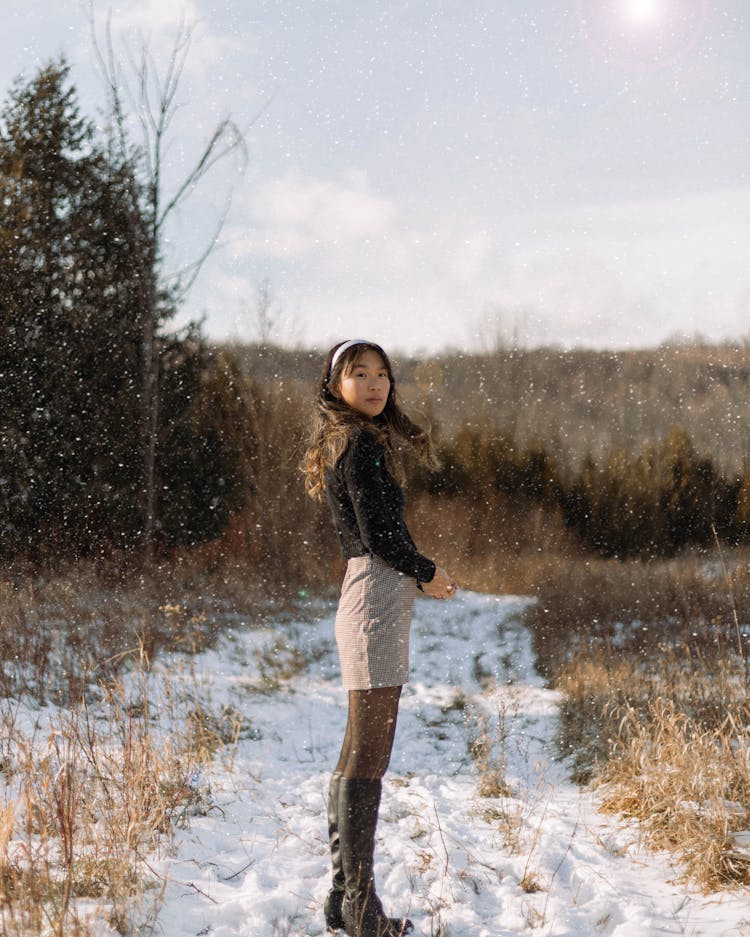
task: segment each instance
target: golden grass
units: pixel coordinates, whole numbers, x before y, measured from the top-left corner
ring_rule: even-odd
[[[5,772],[7,800],[0,817],[0,921],[3,935],[88,934],[87,915],[81,911],[80,899],[93,899],[118,933],[128,933],[134,921],[152,914],[163,884],[149,870],[148,860],[168,839],[173,828],[197,805],[201,795],[189,781],[199,759],[208,756],[205,747],[195,748],[192,727],[175,723],[172,732],[156,732],[154,716],[158,701],[161,722],[165,719],[164,688],[159,688],[157,700],[145,669],[136,674],[137,684],[128,691],[121,682],[103,687],[103,699],[94,706],[82,702],[26,729],[15,723],[12,705],[5,706],[2,716],[8,762]]]
[[[647,842],[656,849],[669,849],[682,862],[685,875],[706,890],[750,883],[750,853],[733,834],[750,829],[750,717],[745,640],[735,622],[732,604],[739,610],[737,621],[749,620],[747,568],[735,558],[728,587],[712,559],[704,556],[663,564],[588,563],[582,568],[568,565],[542,589],[538,603],[528,614],[549,680],[563,691],[559,742],[576,781],[594,781],[600,788],[604,809],[638,821]]]
[[[514,505],[501,493],[493,493],[483,504],[462,496],[435,498],[424,494],[410,502],[409,527],[420,550],[448,570],[462,588],[485,593],[527,595],[536,593],[540,585],[559,568],[560,563],[573,563],[580,552],[573,535],[566,530],[559,514],[531,504]]]
[[[731,885],[750,885],[750,851],[735,841],[733,834],[750,828],[750,713],[743,711],[740,717],[729,715],[721,726],[709,729],[677,710],[672,700],[657,698],[650,703],[646,719],[634,710],[626,709],[622,715],[620,736],[614,745],[612,755],[599,778],[603,788],[602,809],[638,820],[649,842],[655,848],[672,850],[683,863],[686,876],[696,881],[707,891]]]
[[[151,859],[167,848],[174,829],[205,808],[206,790],[197,782],[199,766],[248,732],[247,720],[231,708],[214,713],[186,656],[185,673],[151,668],[151,654],[163,649],[191,652],[207,647],[215,640],[220,620],[252,624],[272,612],[256,587],[218,568],[198,570],[193,559],[129,578],[113,567],[98,568],[86,563],[54,575],[30,577],[8,572],[0,584],[0,771],[4,793],[0,807],[0,933],[9,937],[86,937],[97,932],[99,917],[123,935],[154,920],[165,884],[152,870]]]

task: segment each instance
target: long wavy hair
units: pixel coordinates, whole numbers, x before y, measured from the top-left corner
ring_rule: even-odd
[[[330,362],[343,342],[332,347],[328,353],[317,388],[307,449],[300,465],[307,493],[313,499],[320,500],[324,497],[326,469],[333,468],[345,450],[352,434],[362,427],[373,433],[385,449],[387,468],[402,485],[404,479],[403,450],[405,445],[410,447],[424,464],[433,469],[440,466],[428,432],[416,425],[400,407],[397,396],[395,379],[389,358],[379,345],[369,342],[357,343],[339,354],[333,369]],[[342,379],[352,372],[362,355],[370,349],[381,357],[388,374],[390,385],[387,401],[382,413],[373,420],[355,410],[334,393],[338,388]]]

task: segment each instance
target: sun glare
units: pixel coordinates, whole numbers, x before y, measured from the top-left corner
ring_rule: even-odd
[[[658,0],[625,0],[622,4],[622,11],[624,16],[632,23],[639,26],[650,26],[655,24],[659,21],[662,11],[662,3]]]
[[[695,47],[703,35],[711,0],[575,0],[583,35],[606,60],[624,67],[655,68],[677,61]]]

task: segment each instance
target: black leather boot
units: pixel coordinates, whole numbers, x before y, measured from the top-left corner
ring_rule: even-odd
[[[373,868],[374,843],[382,786],[381,780],[361,779],[347,779],[342,777],[339,781],[339,829],[340,851],[345,880],[345,888],[341,914],[345,930],[349,937],[400,937],[411,932],[413,925],[408,919],[391,919],[385,916],[381,903],[375,891]]]
[[[327,806],[328,827],[332,869],[332,886],[325,899],[324,910],[326,925],[330,933],[344,928],[342,909],[345,887],[345,879],[341,857],[339,830],[339,783],[342,777],[341,772],[334,772],[331,776]],[[392,918],[390,922],[396,933],[407,935],[413,931],[412,921]]]
[[[333,772],[330,782],[327,807],[328,827],[332,869],[332,886],[325,900],[324,910],[327,929],[333,932],[344,927],[341,911],[344,896],[345,880],[341,857],[338,814],[339,810],[339,783],[342,777],[341,772]]]

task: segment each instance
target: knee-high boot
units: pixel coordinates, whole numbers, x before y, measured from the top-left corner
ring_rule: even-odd
[[[342,909],[345,887],[345,878],[341,856],[339,828],[339,790],[342,774],[337,771],[332,774],[330,781],[327,808],[328,828],[332,870],[332,885],[325,899],[324,910],[326,925],[329,931],[333,932],[344,928]],[[412,921],[392,918],[389,923],[400,934],[409,934],[413,929]]]
[[[326,926],[332,932],[344,928],[341,911],[344,895],[345,879],[341,857],[339,830],[339,788],[342,774],[337,771],[332,774],[330,781],[327,808],[328,827],[332,869],[332,886],[325,900],[324,907]]]
[[[341,859],[345,878],[345,889],[342,907],[342,917],[345,930],[349,937],[402,937],[414,928],[408,919],[389,919],[385,915],[375,890],[373,866],[375,834],[383,782],[373,779],[351,779],[341,778],[339,782],[339,831]]]

